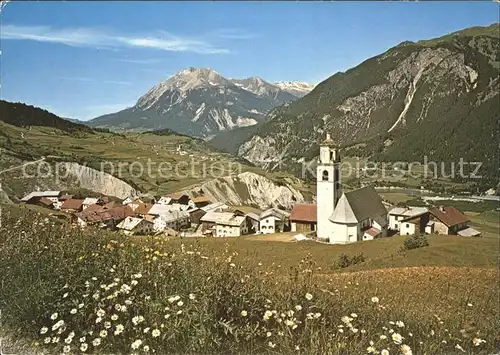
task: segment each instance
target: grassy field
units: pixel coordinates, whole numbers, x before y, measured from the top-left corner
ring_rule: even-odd
[[[481,238],[461,238],[449,236],[429,236],[429,246],[401,253],[402,236],[348,245],[327,245],[308,242],[293,243],[263,240],[269,236],[219,239],[164,239],[156,237],[125,238],[115,233],[90,229],[83,231],[34,213],[27,215],[16,209],[4,209],[0,237],[0,267],[3,272],[0,292],[1,326],[48,353],[127,353],[282,354],[357,354],[387,351],[391,353],[438,354],[472,353],[492,353],[498,346],[499,311],[497,301],[499,296],[497,264],[499,235],[493,224],[498,214],[485,213],[472,216],[474,223],[488,223],[492,229]],[[366,259],[362,263],[343,269],[334,269],[333,264],[342,253],[352,255],[363,253]]]
[[[285,173],[268,173],[237,160],[234,156],[215,150],[200,140],[177,134],[159,135],[148,133],[113,134],[100,132],[69,135],[56,129],[44,127],[33,127],[29,130],[0,122],[0,148],[4,148],[0,155],[0,170],[21,164],[21,160],[15,155],[22,151],[26,156],[23,160],[35,160],[30,158],[50,155],[62,157],[54,161],[76,161],[101,171],[110,173],[124,180],[145,193],[158,194],[172,193],[197,186],[202,183],[220,176],[226,176],[248,171],[262,175],[279,183],[285,181],[303,192],[309,198],[311,187]],[[20,191],[25,192],[27,183],[26,179],[20,177],[19,171],[0,175],[1,181],[14,192]],[[43,179],[38,177],[29,183],[34,186],[40,183]],[[179,147],[186,154],[180,155],[177,151]]]

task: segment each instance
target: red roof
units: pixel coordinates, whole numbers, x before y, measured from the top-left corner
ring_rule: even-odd
[[[112,219],[116,221],[125,219],[127,217],[134,217],[135,215],[134,211],[128,206],[122,206],[113,208],[105,211],[110,215]]]
[[[460,224],[465,223],[470,221],[470,219],[456,208],[449,206],[451,207],[441,207],[443,210],[439,208],[433,208],[429,210],[430,214],[436,218],[449,227]]]
[[[61,206],[61,210],[78,210],[82,207],[83,201],[84,200],[73,199],[69,199],[65,201],[64,202]]]
[[[154,206],[151,204],[141,203],[143,204],[139,204],[139,206],[134,210],[135,214],[140,214],[144,215],[148,214],[149,210]]]
[[[93,205],[89,205],[83,212],[85,213],[89,213],[95,211],[100,211],[104,208],[102,206],[95,204],[91,204]]]
[[[295,204],[290,215],[289,220],[292,222],[300,222],[317,223],[317,204]]]
[[[382,231],[376,228],[372,227],[368,229],[363,233],[365,233],[373,237],[374,237],[378,236],[381,232]]]
[[[44,205],[49,206],[55,203],[51,200],[47,198],[45,198],[44,197],[40,199],[39,202],[40,203]]]
[[[102,207],[105,209],[110,209],[118,206],[118,204],[114,201],[112,201],[107,203]]]
[[[121,206],[108,209],[95,209],[88,211],[90,207],[82,212],[76,214],[76,215],[89,223],[95,222],[110,221],[108,220],[120,221],[128,217],[133,217],[134,213],[129,206]]]
[[[189,197],[189,196],[183,193],[172,193],[165,196],[171,198],[173,200],[178,200],[185,196],[188,197]]]
[[[192,198],[192,200],[195,204],[198,203],[204,203],[206,202],[210,203],[211,201],[210,197],[208,196],[200,196]]]

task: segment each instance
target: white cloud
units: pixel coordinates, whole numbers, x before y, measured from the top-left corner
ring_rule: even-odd
[[[252,39],[258,36],[257,35],[257,34],[243,29],[231,28],[222,28],[216,30],[212,32],[211,33],[212,36],[227,39]]]
[[[127,48],[147,48],[159,50],[179,52],[192,52],[202,54],[220,54],[229,53],[228,49],[216,47],[208,41],[178,36],[163,31],[159,31],[157,36],[129,35],[117,35],[101,29],[93,28],[68,28],[56,29],[49,26],[33,26],[1,25],[1,36],[3,40],[27,40],[40,42],[57,43],[77,47],[108,48],[106,49]]]

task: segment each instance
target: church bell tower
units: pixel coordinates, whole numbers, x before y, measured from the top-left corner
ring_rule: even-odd
[[[329,217],[333,214],[336,205],[342,193],[340,171],[340,154],[335,143],[331,138],[329,133],[326,138],[320,145],[320,152],[317,169],[317,235],[319,239],[328,240],[333,232],[333,224],[329,221]]]

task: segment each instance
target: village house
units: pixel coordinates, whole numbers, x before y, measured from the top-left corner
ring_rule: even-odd
[[[192,209],[188,210],[188,212],[190,216],[190,221],[192,226],[196,226],[200,224],[200,221],[201,219],[207,212],[199,208],[194,208],[196,209]]]
[[[22,202],[30,204],[37,204],[40,200],[41,198],[45,198],[50,200],[54,202],[58,202],[59,198],[62,194],[62,192],[60,191],[35,191],[25,196],[21,199],[21,203]]]
[[[168,198],[170,198],[169,204],[175,204],[188,205],[190,200],[189,196],[187,194],[181,193],[173,193],[166,196]]]
[[[388,212],[389,220],[388,228],[391,230],[398,231],[402,235],[410,235],[421,232],[425,232],[425,227],[429,220],[428,212],[428,208],[424,207],[395,207]]]
[[[171,198],[166,196],[156,196],[153,200],[154,204],[157,204],[166,205],[170,204]]]
[[[321,143],[317,169],[317,238],[333,244],[343,244],[383,237],[387,236],[387,211],[383,204],[381,199],[373,187],[367,187],[344,193],[342,189],[340,170],[341,160],[339,152],[336,145],[328,133],[326,139]]]
[[[220,217],[216,222],[215,237],[236,237],[248,234],[248,228],[247,219],[245,216],[233,215],[229,216],[229,214]]]
[[[245,215],[247,218],[249,229],[249,233],[258,233],[260,230],[260,218],[258,214],[251,212]]]
[[[128,217],[132,217],[135,215],[130,207],[121,205],[114,207],[114,203],[110,203],[103,206],[95,204],[88,207],[80,212],[74,214],[77,224],[83,227],[90,225],[98,226],[102,228],[107,228],[112,229],[116,228],[119,223]]]
[[[55,208],[54,204],[59,203],[59,201],[55,202],[52,200],[45,197],[41,197],[43,198],[39,199],[37,204],[40,206],[48,208]]]
[[[190,226],[190,216],[188,211],[182,211],[173,210],[159,215],[154,216],[153,222],[154,224],[154,230],[158,232],[162,232],[167,228],[177,231]]]
[[[479,236],[481,233],[468,226],[470,219],[456,208],[449,206],[439,206],[439,207],[430,209],[429,212],[430,216],[430,220],[426,229],[426,233],[432,233],[452,235],[473,236]]]
[[[215,202],[200,208],[204,211],[207,212],[221,212],[224,210],[229,208],[229,206],[228,206],[222,202]]]
[[[137,217],[144,217],[149,214],[149,213],[153,206],[153,204],[143,203],[136,205],[135,206],[134,212]]]
[[[131,196],[130,196],[126,198],[122,201],[123,206],[124,205],[127,205],[131,203],[136,199]]]
[[[317,204],[295,204],[292,210],[291,214],[289,218],[291,225],[291,231],[305,233],[315,231],[317,227]]]
[[[159,204],[155,204],[149,209],[148,213],[149,215],[153,215],[155,216],[165,214],[172,211],[186,211],[189,207],[186,205],[177,204],[165,205]]]
[[[98,204],[99,200],[99,198],[90,198],[88,197],[84,199],[82,203],[82,209],[84,210],[91,205]]]
[[[212,203],[211,198],[207,196],[203,195],[202,196],[194,197],[190,200],[193,202],[194,206],[195,207],[199,208],[204,207]]]
[[[152,222],[145,219],[134,217],[127,217],[121,222],[117,226],[118,229],[122,231],[126,235],[146,235],[154,233],[154,225]]]
[[[200,225],[199,230],[202,234],[207,235],[212,234],[210,235],[215,235],[215,231],[217,222],[219,219],[224,217],[227,218],[231,218],[234,214],[230,212],[216,212],[210,211],[205,214],[200,220]]]
[[[400,221],[400,235],[410,235],[422,233],[426,233],[426,227],[428,226],[430,218],[430,214],[427,212],[413,217],[407,217]]]
[[[289,229],[288,224],[288,218],[290,214],[288,212],[275,208],[270,208],[262,213],[259,217],[260,233],[265,234],[278,233],[286,231]]]
[[[69,199],[65,201],[61,205],[60,209],[65,212],[70,213],[72,213],[82,211],[83,201],[84,200],[76,199]]]

